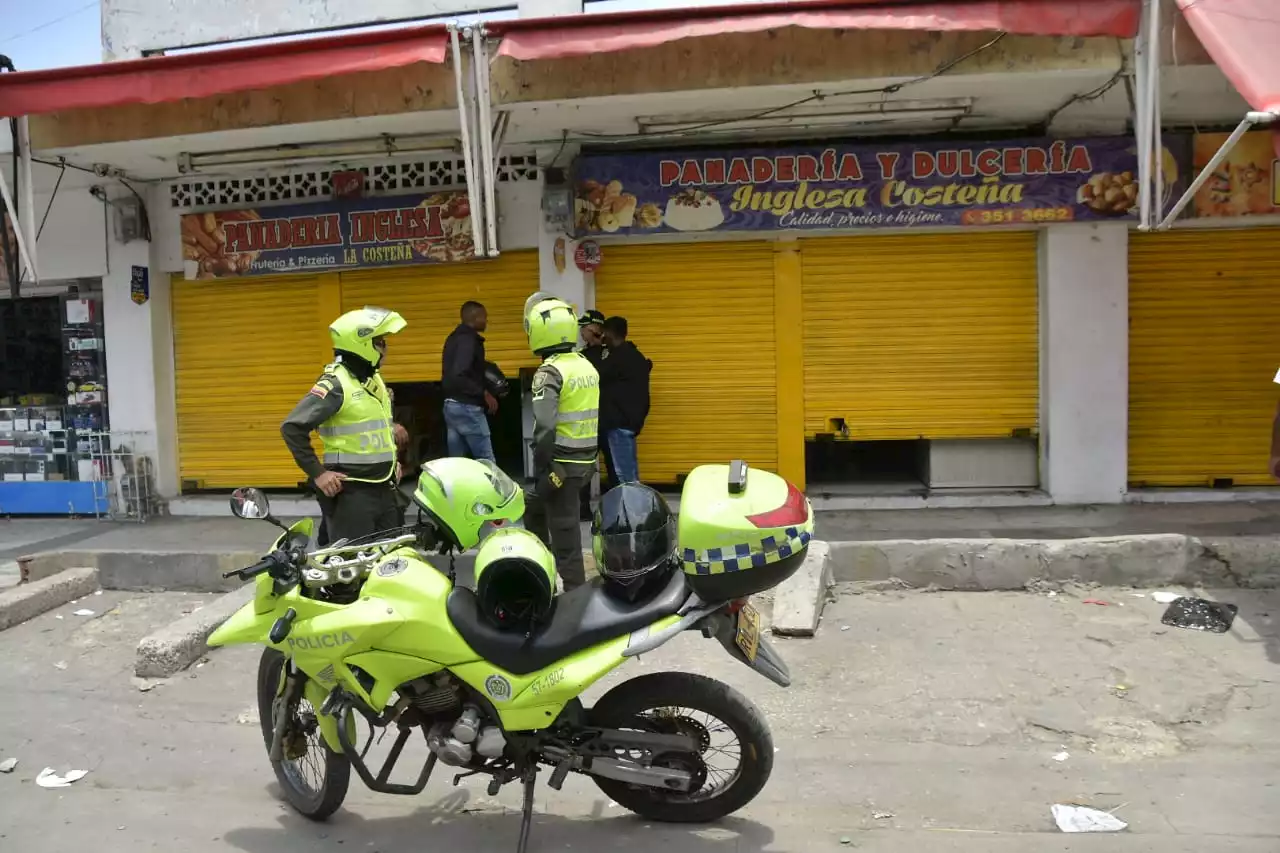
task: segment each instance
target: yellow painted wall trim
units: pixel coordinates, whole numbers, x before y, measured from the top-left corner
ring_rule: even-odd
[[[804,377],[802,271],[798,242],[793,239],[774,243],[774,305],[776,350],[778,473],[802,490],[806,487],[805,466],[804,397],[802,392]]]

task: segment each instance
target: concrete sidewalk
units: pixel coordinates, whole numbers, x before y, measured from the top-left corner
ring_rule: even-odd
[[[1280,592],[1222,592],[1242,608],[1232,632],[1213,636],[1160,625],[1162,606],[1119,589],[1090,593],[1114,604],[1099,608],[1071,595],[875,593],[844,597],[829,608],[823,632],[814,641],[774,643],[792,669],[794,686],[783,691],[728,658],[716,644],[688,634],[590,689],[588,701],[622,679],[671,668],[705,673],[739,688],[763,709],[774,734],[774,774],[759,798],[715,827],[672,826],[638,821],[613,805],[589,781],[575,776],[556,794],[540,779],[532,851],[603,850],[631,853],[664,849],[686,853],[835,853],[839,851],[954,853],[1274,853],[1280,846],[1276,769],[1280,764],[1280,734],[1274,720],[1280,697]],[[0,634],[0,691],[8,698],[0,722],[0,758],[19,758],[17,771],[0,777],[0,848],[18,850],[88,850],[129,853],[155,845],[197,853],[339,853],[427,849],[511,853],[519,826],[514,787],[490,799],[477,779],[453,788],[444,769],[416,799],[371,794],[354,778],[346,805],[327,825],[308,824],[279,803],[253,705],[257,647],[214,650],[205,664],[142,693],[131,679],[134,646],[143,635],[209,600],[201,596],[106,593],[93,599],[96,617],[78,618],[64,608]],[[1053,803],[1078,803],[1113,811],[1131,827],[1109,837],[1061,835],[1049,815]],[[45,767],[92,771],[69,789],[38,789],[33,778]],[[401,775],[424,755],[411,743]],[[389,745],[374,747],[375,762]]]
[[[1113,505],[1103,506],[834,511],[817,513],[817,538],[828,541],[925,540],[932,539],[1063,539],[1143,535],[1169,533],[1198,537],[1239,536],[1280,536],[1280,501]],[[0,563],[23,554],[65,548],[99,551],[188,551],[207,552],[258,550],[267,547],[275,536],[269,525],[235,519],[228,514],[218,517],[175,517],[154,519],[146,524],[99,522],[90,520],[0,519]]]
[[[1035,579],[1066,580],[1075,578],[1107,584],[1151,585],[1172,582],[1268,587],[1280,584],[1280,502],[1219,502],[1104,506],[845,511],[817,513],[817,538],[832,543],[831,568],[836,581],[903,581],[912,586],[951,589],[1016,589]],[[97,566],[105,588],[210,591],[233,589],[216,575],[254,562],[277,536],[273,527],[224,515],[220,517],[167,517],[141,524],[32,520],[0,520],[0,587],[16,581],[15,556],[37,553],[41,576],[72,566]],[[589,526],[583,525],[583,545],[589,542]],[[459,559],[460,570],[469,566],[470,556]]]

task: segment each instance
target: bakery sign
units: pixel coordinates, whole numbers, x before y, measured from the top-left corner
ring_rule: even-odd
[[[1270,131],[1257,131],[1244,134],[1201,187],[1194,200],[1194,209],[1196,217],[1237,217],[1280,213],[1280,137]],[[1198,134],[1194,139],[1193,162],[1197,172],[1206,167],[1227,139],[1227,133]]]
[[[465,261],[475,258],[468,197],[465,192],[440,192],[405,196],[336,199],[306,204],[183,215],[181,225],[185,278],[204,279]]]
[[[1137,158],[1132,137],[1075,139],[1037,139],[993,142],[865,145],[835,144],[804,148],[583,154],[576,166],[575,222],[578,235],[881,228],[936,226],[986,226],[1122,219],[1135,216],[1138,195]],[[1166,198],[1182,183],[1173,152],[1165,156]],[[1170,149],[1178,149],[1180,138],[1170,138]]]

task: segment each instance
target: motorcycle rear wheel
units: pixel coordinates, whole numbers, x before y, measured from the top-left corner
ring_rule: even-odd
[[[331,750],[320,734],[315,716],[318,712],[304,697],[292,703],[287,710],[293,717],[286,732],[286,759],[270,762],[287,802],[303,816],[316,821],[324,821],[340,807],[348,791],[351,766],[347,757]],[[277,651],[267,647],[260,660],[257,687],[259,714],[266,747],[270,750],[273,735],[274,713],[273,706],[284,675],[285,656]]]
[[[772,772],[774,753],[772,737],[762,711],[732,687],[701,675],[666,671],[629,680],[610,690],[588,713],[590,724],[596,727],[696,735],[703,742],[700,754],[661,756],[654,763],[691,771],[701,782],[698,789],[687,794],[591,776],[600,790],[625,809],[650,820],[674,823],[711,823],[746,806],[763,788]],[[734,757],[729,747],[713,747],[714,734],[732,735],[740,747],[736,751],[738,765],[732,773],[716,770],[710,763],[717,756]]]

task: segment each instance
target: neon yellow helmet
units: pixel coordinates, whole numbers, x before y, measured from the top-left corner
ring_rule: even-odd
[[[383,353],[375,344],[375,340],[400,332],[408,324],[400,314],[383,308],[368,306],[343,314],[330,325],[329,329],[334,349],[359,356],[375,367],[380,363]]]
[[[474,570],[477,605],[484,616],[499,629],[528,631],[545,619],[552,609],[556,587],[556,573],[554,556],[534,534],[522,528],[508,528],[492,533],[484,542],[477,553]]]
[[[571,350],[576,344],[579,329],[577,315],[572,305],[554,296],[541,291],[534,294],[526,301],[524,311],[524,325],[530,348],[535,354],[555,349]]]
[[[445,540],[461,550],[472,548],[479,542],[480,532],[485,522],[500,524],[521,519],[524,513],[524,493],[511,478],[490,461],[450,457],[433,460],[423,464],[414,498],[415,503],[436,521]]]

